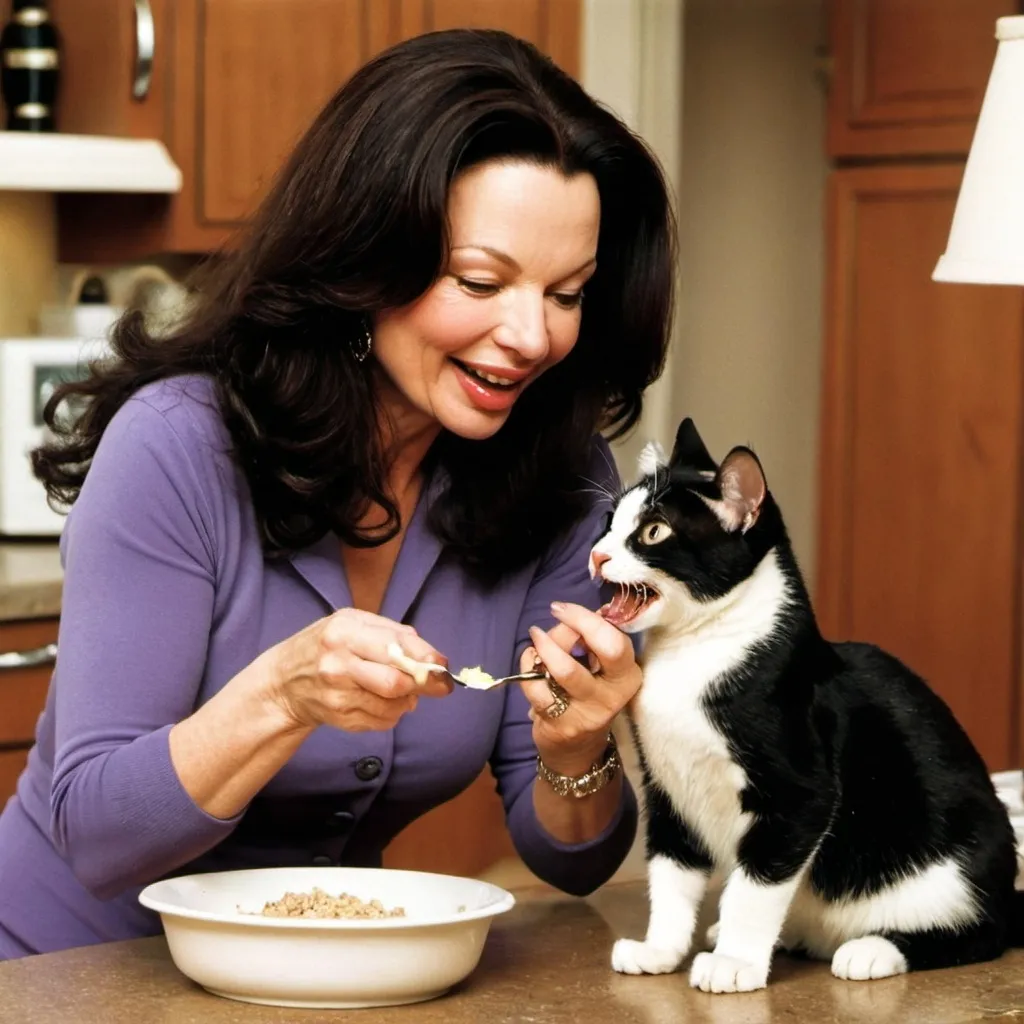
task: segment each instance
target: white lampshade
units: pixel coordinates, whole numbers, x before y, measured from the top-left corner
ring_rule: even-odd
[[[965,170],[945,254],[939,260],[932,277],[935,281],[1024,285],[1024,16],[1004,17],[996,22],[997,52]]]

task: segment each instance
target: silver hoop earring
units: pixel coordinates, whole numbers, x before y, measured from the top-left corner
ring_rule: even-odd
[[[372,346],[372,335],[369,320],[365,319],[363,325],[362,333],[353,340],[351,344],[353,355],[357,363],[363,363],[370,353]]]

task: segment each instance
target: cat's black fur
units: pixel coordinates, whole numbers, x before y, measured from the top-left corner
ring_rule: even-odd
[[[866,643],[830,643],[821,636],[778,506],[766,488],[757,496],[754,520],[747,530],[729,529],[696,491],[715,502],[723,499],[719,470],[689,419],[680,426],[671,460],[648,479],[651,494],[625,547],[636,559],[684,584],[697,601],[712,601],[734,590],[772,551],[788,584],[789,601],[770,636],[705,691],[702,709],[749,780],[739,797],[753,821],[738,845],[737,864],[756,880],[772,884],[790,878],[812,856],[807,878],[813,891],[825,901],[877,894],[914,870],[954,856],[974,889],[980,914],[975,924],[956,930],[940,927],[924,931],[879,933],[899,949],[911,970],[943,967],[996,958],[1011,944],[1024,944],[1024,893],[1014,894],[1015,841],[1006,810],[998,798],[984,762],[946,704],[913,671],[892,656]],[[712,846],[680,814],[662,780],[653,773],[638,735],[648,816],[648,857],[662,854],[686,866],[710,871]],[[644,545],[639,538],[644,523],[667,521],[674,534],[662,544]],[[747,448],[732,451],[756,459]]]

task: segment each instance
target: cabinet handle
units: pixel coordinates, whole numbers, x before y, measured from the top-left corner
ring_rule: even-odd
[[[136,29],[136,57],[133,87],[133,97],[138,100],[144,99],[148,94],[152,76],[155,42],[155,25],[150,0],[134,0]]]
[[[14,670],[54,664],[57,652],[57,643],[51,643],[32,650],[0,653],[0,670]]]

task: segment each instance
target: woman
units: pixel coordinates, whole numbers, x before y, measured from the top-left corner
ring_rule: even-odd
[[[35,467],[53,499],[74,504],[62,538],[65,582],[57,667],[27,769],[0,820],[0,958],[156,933],[159,922],[135,901],[139,887],[170,873],[291,864],[377,865],[388,841],[415,817],[461,791],[491,762],[516,848],[535,873],[571,893],[593,890],[619,866],[635,835],[636,804],[609,742],[609,725],[641,683],[628,640],[595,612],[601,597],[588,575],[588,552],[606,514],[594,492],[616,486],[609,450],[597,433],[628,430],[663,362],[671,303],[672,223],[662,177],[642,143],[532,47],[502,33],[456,31],[417,37],[375,58],[338,91],[300,143],[237,249],[202,286],[200,303],[170,337],[150,338],[138,313],[124,318],[113,335],[118,360],[51,401],[49,423],[67,396],[89,399],[76,427],[35,453]],[[410,657],[503,673],[541,661],[553,677],[487,693],[414,682],[387,652],[394,642]],[[569,654],[579,643],[590,652],[587,667]]]

